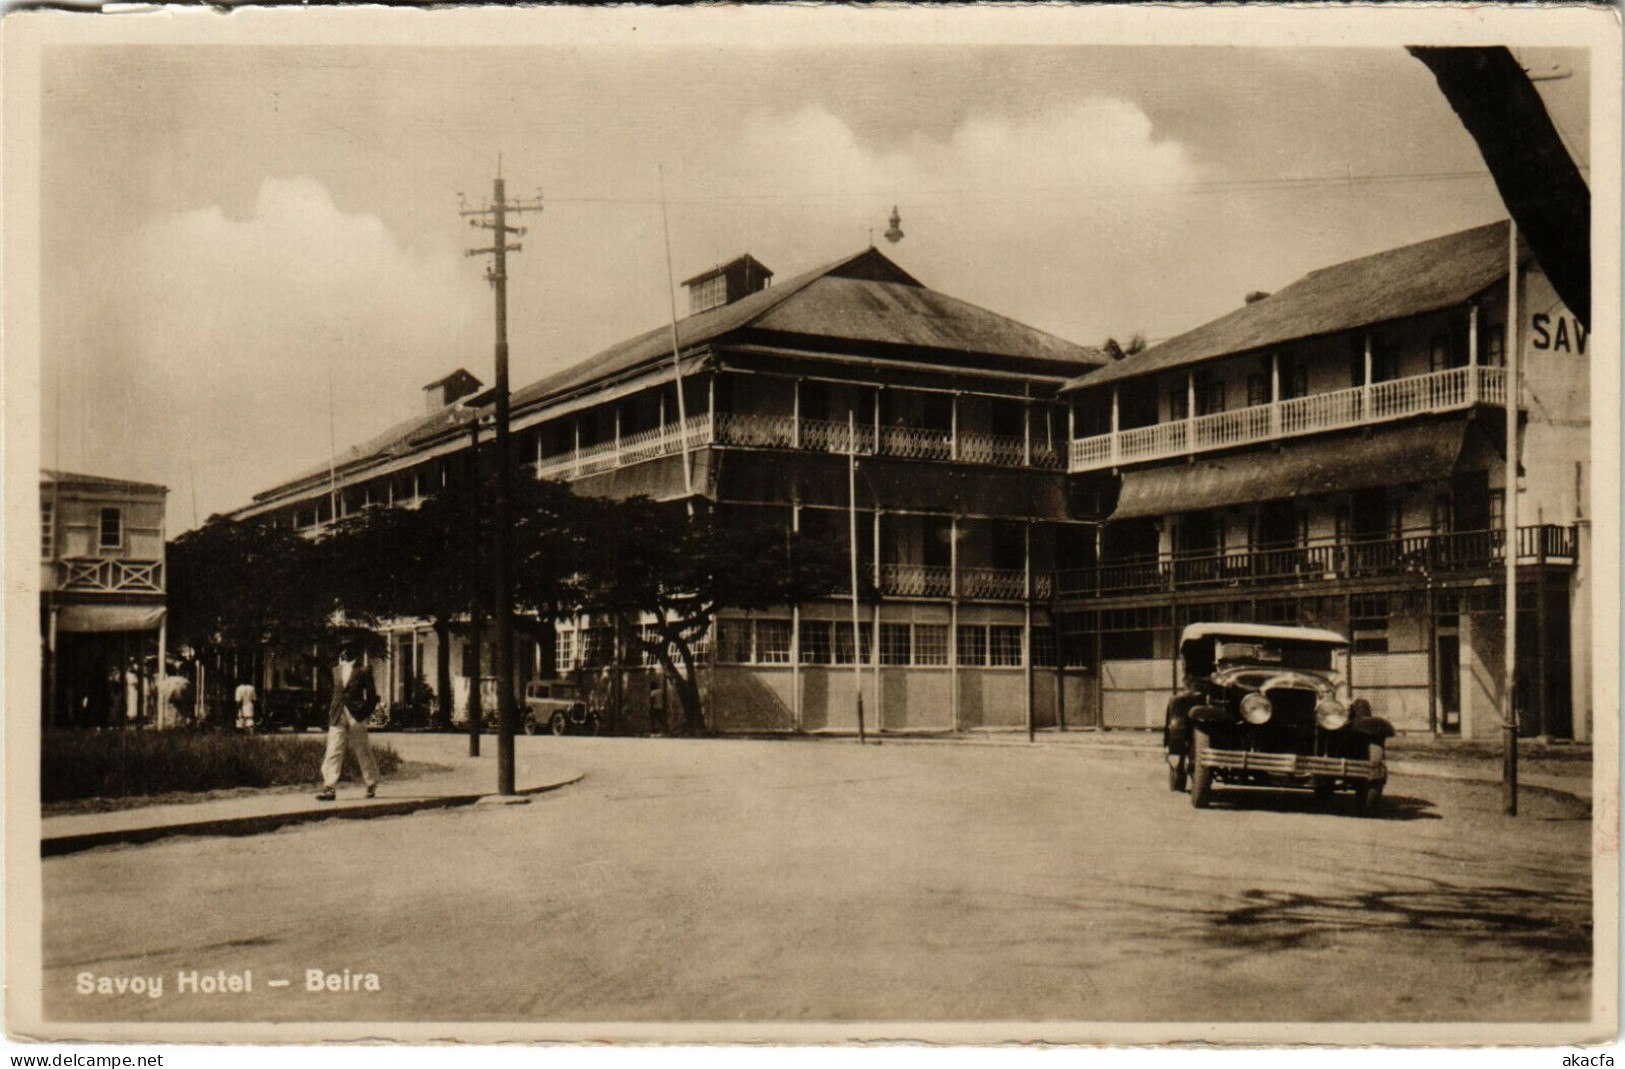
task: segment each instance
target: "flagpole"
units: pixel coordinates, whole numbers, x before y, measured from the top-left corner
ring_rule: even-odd
[[[689,513],[693,514],[693,488],[685,402],[680,359],[675,292],[675,286],[663,175],[663,168],[657,164],[657,175],[659,183],[662,223],[668,282],[668,298],[670,313],[670,328],[679,425],[679,439],[681,447],[685,497]]]

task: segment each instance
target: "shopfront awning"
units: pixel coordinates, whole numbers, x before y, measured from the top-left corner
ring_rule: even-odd
[[[164,606],[128,605],[62,605],[58,610],[56,626],[58,632],[85,633],[140,631],[152,631],[158,629],[166,613]]]
[[[1158,516],[1252,502],[1287,499],[1316,494],[1409,484],[1449,478],[1462,455],[1468,423],[1427,423],[1329,439],[1288,441],[1278,450],[1261,450],[1124,473],[1114,520]]]

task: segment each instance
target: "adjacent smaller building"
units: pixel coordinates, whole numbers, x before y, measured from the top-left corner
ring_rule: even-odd
[[[45,726],[50,727],[104,727],[157,718],[151,683],[162,670],[165,656],[165,504],[168,491],[164,486],[45,469],[41,474],[41,629]]]

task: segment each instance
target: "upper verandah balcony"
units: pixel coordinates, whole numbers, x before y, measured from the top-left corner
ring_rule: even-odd
[[[1086,472],[1487,405],[1508,404],[1503,360],[1511,257],[1508,223],[1501,221],[1315,270],[1273,294],[1250,294],[1244,307],[1066,384],[1075,413],[1068,469]],[[1519,252],[1520,280],[1528,276]]]
[[[1506,381],[1504,368],[1471,365],[1283,400],[1266,401],[1236,410],[1199,415],[1074,439],[1070,448],[1070,471],[1081,472],[1170,458],[1324,432],[1376,424],[1421,415],[1467,409],[1480,404],[1505,406]]]

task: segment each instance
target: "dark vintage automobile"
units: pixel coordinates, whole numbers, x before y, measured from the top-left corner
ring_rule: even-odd
[[[325,730],[328,722],[328,694],[311,689],[299,688],[271,688],[263,695],[258,712],[258,729],[262,731],[290,730],[296,732],[319,729]]]
[[[1385,743],[1395,732],[1387,720],[1371,715],[1369,701],[1351,698],[1339,666],[1348,653],[1348,640],[1331,630],[1246,624],[1196,623],[1185,628],[1179,646],[1185,688],[1169,700],[1165,719],[1164,742],[1172,791],[1189,789],[1192,805],[1202,809],[1213,799],[1215,783],[1243,786],[1310,789],[1324,801],[1340,790],[1352,790],[1357,810],[1368,815],[1378,810],[1386,782]]]

